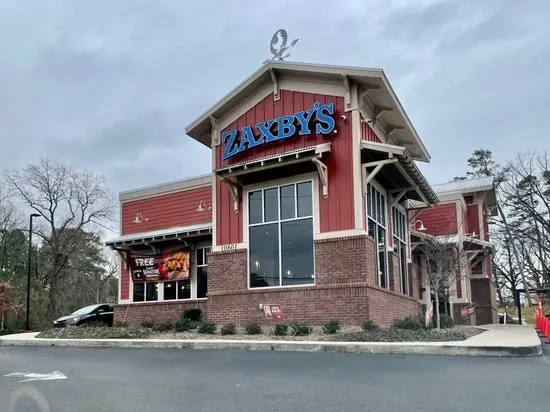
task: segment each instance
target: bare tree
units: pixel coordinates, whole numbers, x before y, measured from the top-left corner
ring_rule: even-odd
[[[461,273],[468,263],[468,257],[466,251],[461,244],[458,236],[441,236],[423,235],[424,241],[419,245],[419,249],[424,256],[426,267],[426,273],[428,277],[431,291],[434,291],[435,303],[436,327],[440,329],[440,293],[446,293],[456,285],[457,274]]]
[[[32,164],[20,171],[5,172],[5,177],[8,185],[20,200],[42,217],[42,221],[37,224],[36,233],[49,251],[44,277],[49,291],[49,310],[51,315],[58,315],[57,298],[59,283],[66,277],[71,275],[65,269],[69,261],[84,241],[82,234],[96,231],[108,224],[113,212],[113,201],[103,177],[86,171],[78,171],[69,166],[54,160],[43,159],[37,164]]]

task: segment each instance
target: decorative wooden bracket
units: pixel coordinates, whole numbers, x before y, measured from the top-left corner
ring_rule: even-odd
[[[277,78],[273,69],[270,69],[269,71],[271,79],[273,86],[273,100],[276,101],[280,100],[280,97],[278,83]]]
[[[233,181],[226,178],[222,178],[221,181],[227,184],[233,201],[233,208],[236,214],[239,212],[239,206],[241,191],[241,185]]]
[[[312,159],[313,163],[317,166],[318,173],[322,184],[322,193],[324,198],[328,198],[328,167],[318,158],[314,158]]]
[[[344,99],[345,103],[346,111],[350,110],[351,108],[351,92],[349,79],[347,75],[343,74],[342,73],[342,77],[345,93]]]
[[[220,131],[218,125],[218,119],[211,115],[209,115],[209,118],[213,134],[214,135],[212,139],[212,146],[216,146],[220,144],[219,137],[220,139]]]

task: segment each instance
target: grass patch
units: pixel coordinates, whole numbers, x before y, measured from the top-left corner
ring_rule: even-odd
[[[152,331],[150,328],[138,327],[116,327],[82,326],[74,327],[57,328],[44,331],[37,335],[38,338],[72,339],[138,339],[150,337]]]
[[[427,330],[423,329],[416,330],[412,329],[404,329],[393,327],[383,327],[367,331],[341,333],[330,337],[329,340],[333,341],[350,342],[411,342],[415,341],[424,342],[436,342],[461,341],[469,338],[468,334],[461,330],[453,329],[436,330],[432,329]]]

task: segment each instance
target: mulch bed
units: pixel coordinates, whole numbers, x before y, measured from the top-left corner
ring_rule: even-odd
[[[171,331],[157,332],[145,327],[73,327],[53,329],[41,332],[37,337],[41,338],[92,339],[177,339],[185,340],[194,339],[258,340],[320,341],[361,342],[407,342],[420,341],[424,342],[435,341],[462,341],[483,332],[483,330],[473,327],[457,326],[449,329],[433,330],[421,330],[401,329],[393,327],[383,327],[368,331],[364,331],[358,328],[344,328],[335,334],[325,334],[321,327],[314,327],[309,335],[301,336],[276,336],[271,333],[271,327],[262,327],[262,334],[252,335],[245,334],[244,328],[237,328],[236,335],[221,335],[218,328],[215,334],[199,334],[196,330],[187,332],[175,332]]]

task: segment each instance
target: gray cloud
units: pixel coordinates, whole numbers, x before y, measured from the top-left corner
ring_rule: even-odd
[[[281,26],[301,40],[292,52],[291,60],[373,67],[383,67],[431,154],[433,163],[421,166],[431,182],[441,182],[463,173],[467,156],[480,145],[492,149],[500,159],[511,158],[519,149],[548,150],[545,119],[550,97],[549,83],[544,76],[550,60],[550,31],[544,18],[550,13],[550,3],[543,1],[384,0],[325,2],[309,0],[266,2],[248,0],[187,2],[179,1],[66,0],[17,2],[12,0],[0,4],[0,166],[21,167],[46,155],[101,172],[107,175],[114,192],[208,172],[210,160],[208,150],[184,135],[184,126],[256,69],[268,57],[270,35]]]

